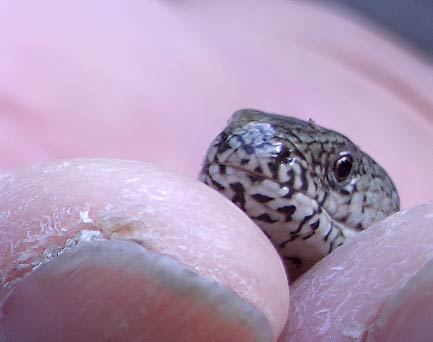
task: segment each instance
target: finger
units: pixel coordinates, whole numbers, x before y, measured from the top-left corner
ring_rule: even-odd
[[[188,1],[180,6],[178,1],[150,2],[134,1],[105,3],[89,7],[86,1],[78,0],[65,5],[52,0],[33,6],[10,0],[0,14],[2,26],[0,41],[13,41],[0,55],[0,107],[3,118],[2,166],[43,160],[88,155],[107,155],[149,161],[195,176],[207,146],[235,110],[246,107],[293,115],[303,119],[313,118],[319,124],[345,133],[386,167],[397,183],[405,206],[430,200],[433,186],[422,181],[430,176],[433,160],[424,157],[430,154],[433,107],[429,89],[433,88],[432,67],[400,46],[396,46],[382,33],[354,19],[311,4],[289,1],[268,1],[265,7],[261,0],[213,1]],[[403,163],[391,151],[406,156]]]
[[[273,336],[277,336],[285,322],[288,304],[288,286],[281,261],[266,237],[234,206],[216,193],[197,181],[167,173],[142,163],[107,160],[72,160],[13,171],[3,176],[0,200],[4,214],[1,250],[3,288],[13,288],[4,305],[3,332],[15,327],[29,295],[35,291],[35,305],[52,293],[58,294],[49,308],[64,305],[63,296],[79,299],[82,293],[82,300],[69,302],[71,307],[64,309],[70,313],[79,305],[97,310],[96,319],[105,311],[104,300],[91,300],[95,294],[76,285],[92,281],[88,287],[106,289],[107,293],[114,298],[112,302],[122,302],[123,291],[115,286],[119,283],[104,281],[121,274],[127,278],[118,285],[148,278],[157,271],[147,268],[151,260],[161,267],[161,273],[167,274],[163,267],[167,262],[154,256],[164,256],[176,262],[171,268],[186,269],[191,272],[178,271],[179,278],[173,282],[181,287],[197,278],[204,292],[209,291],[209,298],[219,297],[221,287],[228,289],[255,310],[238,310],[236,305],[230,309],[244,317],[246,312],[250,312],[251,320],[263,326],[257,318],[264,317]],[[76,243],[89,240],[127,241],[133,255],[117,261],[118,253],[109,246],[94,255],[91,248],[81,250],[74,259],[56,257]],[[153,296],[144,296],[138,306],[140,310],[146,310],[148,300],[161,297],[166,298],[173,281],[169,278],[165,278],[157,284],[151,283],[147,292],[155,291]],[[145,315],[137,316],[131,314],[135,327],[146,327]],[[188,301],[190,308],[207,306],[199,297]],[[41,279],[51,284],[45,289],[41,289]],[[152,254],[138,253],[134,245]],[[138,259],[129,269],[125,266],[134,258]],[[73,325],[67,319],[59,329]],[[191,314],[191,321],[186,326],[194,326],[195,315]],[[8,313],[12,315],[13,324],[6,320]],[[171,314],[171,319],[189,319]],[[142,275],[135,273],[143,264]],[[178,290],[175,297],[181,301]],[[238,329],[243,330],[242,324],[237,324]],[[115,297],[116,287],[120,298]],[[14,289],[15,284],[20,278],[19,285]],[[222,322],[227,319],[220,314]],[[41,332],[46,326],[41,324]],[[92,280],[90,274],[96,274]]]
[[[316,265],[296,282],[292,288],[291,312],[282,340],[299,341],[313,340],[319,338],[325,339],[332,336],[340,341],[351,341],[368,337],[374,340],[375,336],[392,336],[397,332],[406,329],[412,340],[419,340],[427,332],[432,333],[431,323],[419,330],[415,329],[422,321],[407,325],[401,318],[407,313],[407,309],[401,309],[405,305],[411,305],[414,320],[428,311],[431,315],[431,308],[416,304],[428,299],[431,294],[415,290],[431,286],[431,266],[422,268],[433,259],[433,232],[431,228],[433,217],[433,202],[396,214],[360,234],[358,239],[338,249]],[[394,328],[387,331],[388,326]]]
[[[393,341],[397,342],[402,341],[430,341],[433,334],[432,318],[433,310],[431,304],[433,301],[433,261],[431,260],[401,287],[402,288],[389,298],[383,308],[373,322],[368,332],[366,341],[370,342],[377,341]]]

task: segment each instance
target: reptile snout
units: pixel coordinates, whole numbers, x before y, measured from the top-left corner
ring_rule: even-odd
[[[207,184],[217,190],[243,210],[269,237],[292,269],[304,270],[337,247],[354,237],[356,233],[399,209],[399,199],[394,184],[383,168],[345,136],[337,132],[322,127],[311,121],[305,121],[283,115],[269,114],[254,109],[244,109],[234,113],[227,125],[211,144],[206,155],[200,177]]]

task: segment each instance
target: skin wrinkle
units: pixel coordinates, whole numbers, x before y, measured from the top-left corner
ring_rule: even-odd
[[[301,277],[292,287],[291,319],[288,324],[291,341],[304,341],[319,335],[311,335],[307,333],[309,327],[318,327],[315,332],[324,338],[324,341],[331,341],[333,336],[340,336],[342,341],[357,333],[359,338],[363,336],[390,296],[399,291],[409,279],[429,261],[433,259],[433,233],[426,222],[407,224],[411,217],[424,215],[433,212],[433,204],[419,206],[408,212],[402,214],[398,213],[360,234],[357,240],[342,247],[324,259],[320,263],[321,270],[315,270],[319,265],[313,267],[312,271]],[[323,323],[319,314],[328,309],[330,319]],[[402,242],[406,246],[414,246],[414,248],[401,248]],[[375,241],[376,246],[369,246],[370,241]],[[412,230],[417,230],[419,234],[411,234]],[[394,250],[400,250],[397,255]],[[402,235],[407,238],[401,240]]]

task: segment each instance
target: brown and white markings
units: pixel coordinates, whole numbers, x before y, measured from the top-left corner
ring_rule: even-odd
[[[392,181],[383,168],[342,134],[320,127],[311,121],[307,122],[295,118],[248,109],[236,111],[225,128],[210,145],[201,170],[200,179],[232,201],[248,215],[269,237],[282,255],[292,276],[302,273],[327,254],[354,237],[356,233],[399,209],[399,196]]]

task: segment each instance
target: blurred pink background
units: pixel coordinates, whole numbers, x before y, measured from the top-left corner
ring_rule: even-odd
[[[433,199],[433,97],[433,66],[410,49],[362,21],[339,11],[303,2],[277,0],[163,1],[79,1],[70,2],[46,1],[34,3],[2,1],[0,15],[0,110],[1,168],[5,169],[61,158],[84,157],[108,157],[148,161],[169,169],[195,177],[208,144],[236,109],[250,107],[314,120],[319,124],[345,133],[384,166],[391,175],[400,191],[403,206],[410,206]]]

